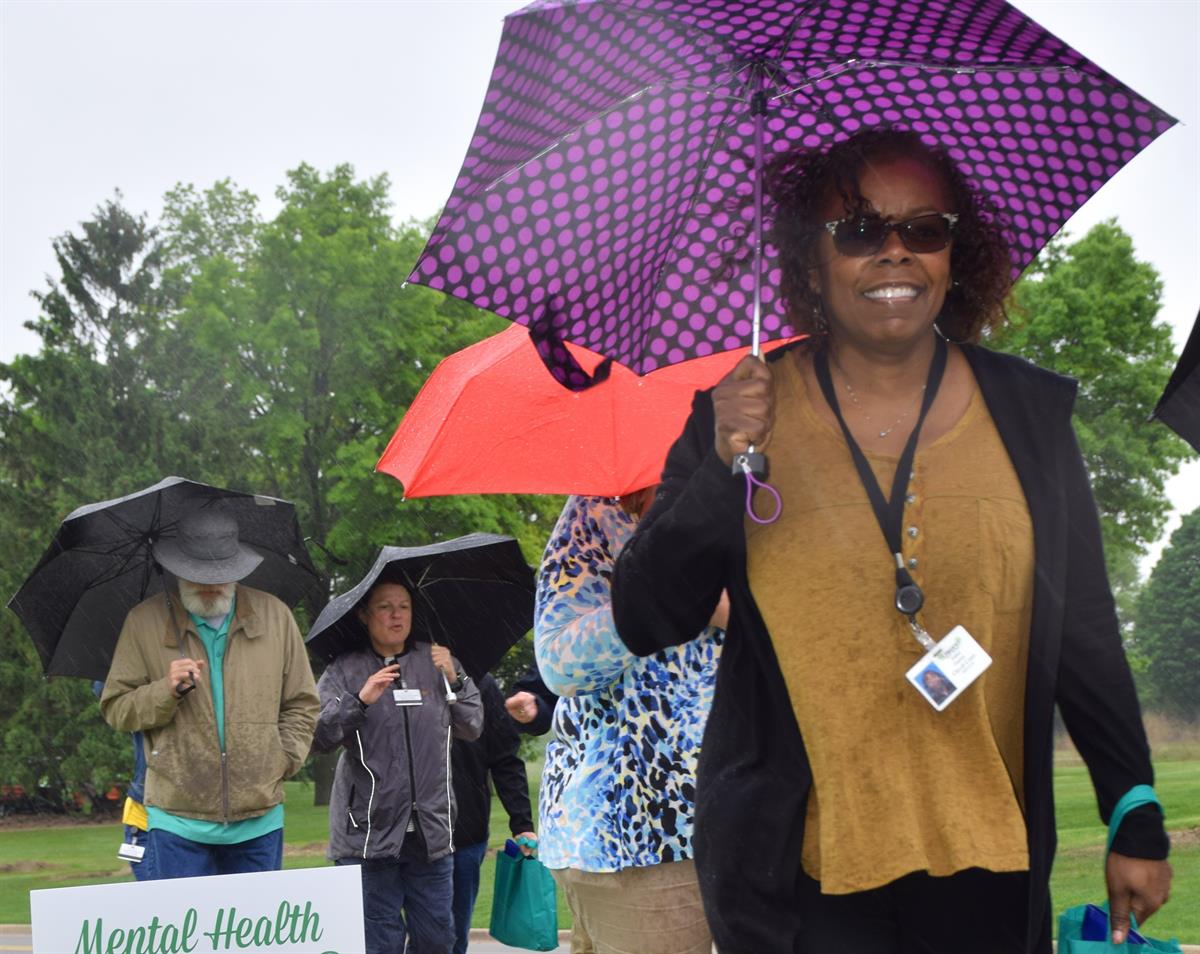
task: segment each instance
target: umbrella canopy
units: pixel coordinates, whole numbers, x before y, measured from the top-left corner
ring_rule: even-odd
[[[766,338],[791,334],[779,296],[774,248],[761,248],[755,192],[762,161],[796,146],[818,148],[877,125],[909,129],[946,149],[971,181],[998,205],[1016,273],[1099,187],[1175,121],[1003,0],[556,0],[540,0],[507,18],[484,106],[458,181],[410,278],[527,325],[556,378],[575,388],[589,384],[561,343],[568,340],[615,359],[640,374],[673,362],[747,344],[759,317]]]
[[[413,638],[446,645],[475,679],[492,668],[515,642],[533,626],[535,578],[513,537],[478,533],[420,547],[383,547],[370,572],[351,590],[337,597],[325,607],[312,627],[306,641],[312,654],[329,661],[342,653],[367,646],[368,635],[355,610],[379,577],[405,585],[413,598]]]
[[[39,563],[8,604],[30,633],[47,675],[65,675],[104,680],[127,612],[162,587],[151,549],[156,539],[173,537],[179,518],[196,509],[216,505],[237,519],[240,540],[260,553],[264,560],[241,583],[272,593],[292,607],[306,595],[320,593],[319,578],[304,543],[292,503],[284,500],[218,488],[172,475],[150,487],[121,498],[85,505],[72,512],[62,523]]]
[[[448,357],[435,368],[408,410],[375,468],[403,482],[406,498],[466,493],[569,493],[615,497],[657,483],[669,448],[681,431],[696,390],[711,387],[746,354],[745,348],[684,362],[639,378],[626,368],[585,349],[567,345],[583,371],[601,380],[587,391],[575,392],[562,387],[546,370],[525,328],[516,325]]]
[[[1200,313],[1198,315],[1187,342],[1167,385],[1151,416],[1166,424],[1182,437],[1196,450],[1200,453]]]

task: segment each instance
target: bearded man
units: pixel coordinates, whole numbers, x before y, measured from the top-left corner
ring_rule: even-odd
[[[263,559],[239,540],[236,519],[214,506],[194,511],[179,522],[176,537],[157,540],[153,552],[160,565],[175,576],[177,583],[133,608],[126,618],[99,704],[105,719],[116,731],[145,733],[148,846],[157,859],[154,877],[169,878],[281,869],[284,819],[282,781],[298,772],[307,756],[319,712],[318,694],[301,635],[289,608],[273,595],[239,584]]]

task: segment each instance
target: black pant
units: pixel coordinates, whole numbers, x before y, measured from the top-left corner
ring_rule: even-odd
[[[998,873],[971,868],[948,877],[935,877],[916,872],[876,889],[844,895],[822,895],[817,882],[802,875],[799,903],[804,925],[797,954],[825,954],[834,950],[842,954],[1026,954],[1028,873]]]

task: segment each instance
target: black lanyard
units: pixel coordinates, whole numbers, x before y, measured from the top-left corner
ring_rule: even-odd
[[[843,417],[829,370],[825,349],[818,350],[814,356],[814,370],[823,393],[838,420],[863,485],[876,516],[878,523],[896,563],[896,582],[895,607],[911,621],[923,604],[923,594],[903,564],[902,551],[902,533],[903,513],[909,479],[921,427],[939,389],[947,361],[947,349],[944,339],[936,334],[935,353],[930,366],[919,416],[904,448],[895,472],[890,500],[886,500],[869,464]]]

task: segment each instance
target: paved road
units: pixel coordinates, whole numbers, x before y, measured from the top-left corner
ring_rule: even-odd
[[[32,936],[30,926],[20,925],[0,926],[0,951],[4,954],[29,954],[32,950]],[[485,931],[477,929],[472,931],[472,937],[468,948],[469,954],[513,954],[517,949],[498,943],[490,938]],[[560,932],[560,944],[554,954],[569,954],[570,948],[567,932]]]

